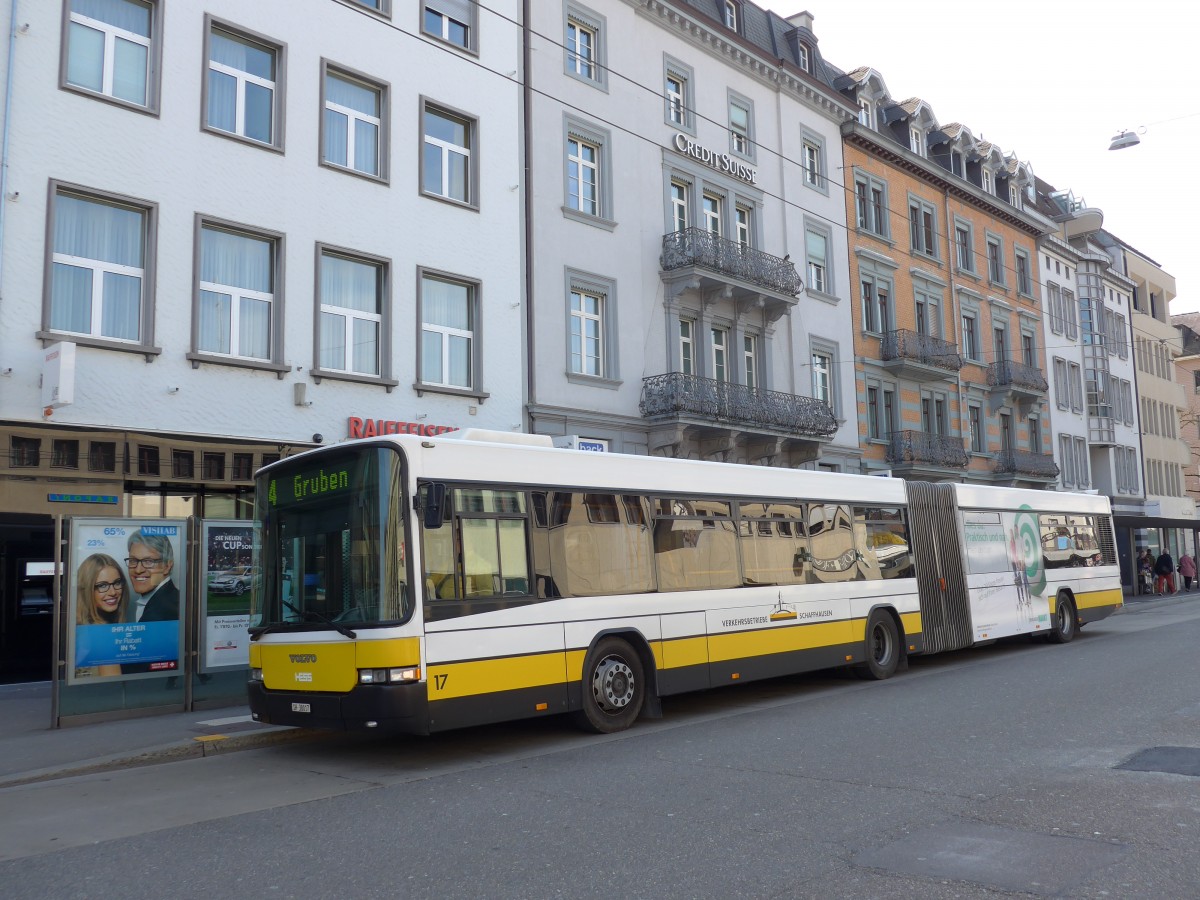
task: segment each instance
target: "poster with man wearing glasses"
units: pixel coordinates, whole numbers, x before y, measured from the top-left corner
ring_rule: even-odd
[[[103,678],[177,672],[180,667],[182,588],[187,584],[185,568],[186,520],[74,519],[71,523],[71,554],[68,614],[75,627],[68,629],[71,665],[68,669],[68,683],[84,683]]]

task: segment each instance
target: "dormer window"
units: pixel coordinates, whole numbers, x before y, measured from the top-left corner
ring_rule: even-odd
[[[1009,190],[1009,203],[1015,207],[1019,205],[1019,191],[1015,185],[1010,185]]]
[[[963,156],[961,152],[954,150],[951,154],[951,169],[954,174],[960,177],[964,177]]]
[[[797,48],[798,57],[797,61],[800,68],[807,72],[811,71],[810,66],[810,61],[808,48],[801,43]]]
[[[982,181],[982,187],[984,191],[990,194],[993,192],[992,183],[992,176],[990,170],[984,168],[981,173]]]
[[[858,119],[859,123],[869,128],[873,128],[873,113],[872,106],[869,100],[864,98],[859,98],[859,112]]]
[[[738,4],[733,0],[727,0],[724,4],[724,21],[726,26],[733,31],[738,31],[738,15],[739,11]]]
[[[910,127],[910,150],[920,156],[924,156],[924,136],[922,130],[918,127]]]

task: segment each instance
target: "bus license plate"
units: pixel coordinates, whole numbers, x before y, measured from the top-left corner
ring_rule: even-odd
[[[291,702],[291,709],[293,712],[304,713],[311,713],[311,703]]]

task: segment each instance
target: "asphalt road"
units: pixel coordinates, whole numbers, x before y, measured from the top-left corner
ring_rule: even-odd
[[[1200,604],[1133,609],[1090,627],[1066,647],[1017,641],[915,662],[907,672],[880,684],[821,675],[752,684],[664,701],[665,717],[612,737],[578,735],[564,719],[468,730],[426,739],[335,735],[258,750],[0,790],[0,898],[122,897],[612,897],[1028,897],[1191,898],[1200,896]]]

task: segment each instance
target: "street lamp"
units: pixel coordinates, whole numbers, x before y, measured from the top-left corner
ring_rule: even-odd
[[[1130,131],[1122,131],[1112,138],[1109,148],[1109,150],[1118,150],[1138,145],[1140,143],[1140,139],[1137,133]]]

